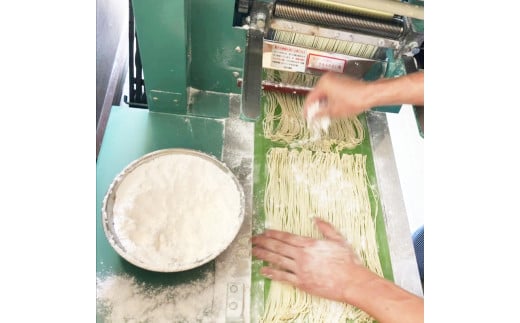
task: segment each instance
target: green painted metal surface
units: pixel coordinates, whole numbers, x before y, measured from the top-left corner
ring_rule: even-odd
[[[368,134],[368,128],[365,114],[361,114],[359,118],[364,128],[365,134],[365,138],[361,144],[354,149],[344,149],[340,154],[362,154],[367,156],[366,168],[368,176],[369,185],[374,191],[369,190],[369,196],[372,210],[376,225],[376,238],[379,250],[379,256],[381,263],[384,277],[393,282],[393,275],[389,249],[381,203],[379,197],[377,190],[377,182],[371,144]],[[253,234],[260,234],[264,229],[265,216],[264,209],[264,199],[267,176],[266,169],[266,158],[268,150],[273,147],[286,147],[287,145],[270,141],[264,137],[262,124],[264,117],[264,112],[255,124],[254,166],[253,183]],[[251,308],[251,322],[260,322],[260,316],[256,311],[263,312],[263,305],[268,295],[270,280],[260,275],[260,268],[268,264],[258,260],[253,260],[252,265]]]
[[[424,31],[424,21],[425,20],[412,18],[411,20],[413,27],[415,31],[423,33]],[[424,1],[420,0],[410,0],[408,1],[410,4],[417,5],[423,7],[424,7]]]
[[[227,93],[240,93],[236,78],[232,72],[237,72],[242,77],[246,39],[246,30],[232,27],[235,0],[191,0],[190,43],[191,62],[190,67],[190,86],[202,90]]]
[[[187,9],[184,1],[158,0],[152,2],[145,0],[132,0],[138,41],[142,61],[149,107],[150,111],[173,113],[185,113],[187,104],[188,69],[187,58]],[[152,99],[153,95],[150,91],[159,91],[164,94],[165,98]],[[174,97],[178,99],[177,105],[170,99]]]
[[[394,55],[392,50],[388,49],[387,52],[387,64],[386,69],[384,75],[385,78],[391,78],[406,75],[406,70],[402,59],[395,59]],[[401,105],[390,105],[386,106],[380,106],[372,108],[372,110],[382,112],[399,113],[401,109]],[[376,80],[369,75],[365,76],[365,80]]]
[[[144,0],[132,0],[133,4],[136,29],[146,85],[146,92],[150,111],[180,114],[187,114],[189,86],[198,90],[226,93],[240,93],[241,89],[237,86],[236,79],[242,75],[246,37],[246,31],[233,27],[234,0],[156,0],[152,2]],[[222,115],[220,110],[211,114]]]
[[[114,106],[111,112],[97,162],[96,175],[96,277],[103,278],[108,276],[125,274],[135,278],[138,283],[143,283],[150,287],[159,288],[193,281],[206,276],[210,272],[214,272],[214,261],[194,269],[177,273],[157,273],[141,269],[127,262],[114,251],[107,240],[103,230],[101,218],[101,211],[103,199],[112,181],[129,163],[145,154],[156,150],[168,148],[187,148],[199,150],[222,159],[224,124],[223,120],[149,112],[148,110],[136,109]],[[97,322],[104,322],[103,314],[97,312]]]
[[[225,118],[229,116],[230,96],[228,93],[211,92],[203,91],[197,91],[191,94],[188,109],[188,113],[192,115],[219,118]]]

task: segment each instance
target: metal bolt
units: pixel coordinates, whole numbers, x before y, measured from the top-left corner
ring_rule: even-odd
[[[232,302],[229,304],[229,308],[232,310],[234,310],[238,308],[238,304],[236,302]]]
[[[231,285],[230,288],[230,292],[234,293],[238,291],[238,287],[235,285]]]
[[[153,100],[156,101],[158,100],[158,97],[153,97]]]
[[[236,71],[232,73],[235,78],[238,78],[240,76],[239,72],[236,72]]]
[[[266,15],[263,13],[261,12],[256,15],[256,25],[261,29],[263,29],[265,27],[265,23]]]
[[[419,47],[419,44],[416,42],[414,41],[409,44],[408,45],[409,48],[412,48]]]

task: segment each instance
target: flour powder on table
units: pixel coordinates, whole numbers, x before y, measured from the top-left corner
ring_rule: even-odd
[[[155,323],[209,323],[214,322],[213,303],[214,293],[213,289],[214,279],[214,272],[209,272],[197,280],[173,286],[153,287],[149,284],[139,281],[135,278],[125,274],[96,278],[96,285],[97,316],[107,323],[140,323],[144,322]]]
[[[178,265],[189,264],[216,254],[227,246],[238,230],[241,210],[241,194],[233,178],[216,165],[207,160],[192,155],[173,154],[161,156],[141,165],[128,174],[117,189],[113,212],[115,233],[127,251],[134,259],[138,259],[159,270],[167,270]]]

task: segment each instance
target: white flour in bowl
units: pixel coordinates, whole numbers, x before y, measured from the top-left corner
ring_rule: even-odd
[[[186,266],[204,259],[211,260],[231,242],[238,231],[241,221],[241,194],[233,178],[212,162],[192,155],[172,154],[160,156],[138,167],[128,174],[117,189],[113,212],[114,227],[115,233],[130,256],[146,265],[147,269],[162,271],[184,270]]]

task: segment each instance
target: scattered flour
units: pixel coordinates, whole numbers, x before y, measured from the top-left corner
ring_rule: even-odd
[[[210,161],[192,155],[173,154],[160,156],[134,169],[119,185],[113,209],[114,231],[121,243],[132,258],[145,264],[147,269],[161,271],[169,271],[189,269],[193,263],[201,264],[214,258],[232,241],[239,229],[242,222],[243,196],[232,177]]]
[[[321,136],[321,130],[327,134],[330,126],[331,121],[328,116],[322,116],[317,119],[316,115],[320,108],[320,101],[317,101],[308,107],[307,114],[307,126],[311,134],[311,138],[315,139],[319,139]]]
[[[144,283],[138,283],[135,278],[127,275],[115,275],[97,279],[96,286],[97,316],[102,317],[104,322],[111,323],[141,323],[204,322],[213,322],[212,315],[214,273],[208,273],[205,277],[195,282],[161,288],[148,286]]]

